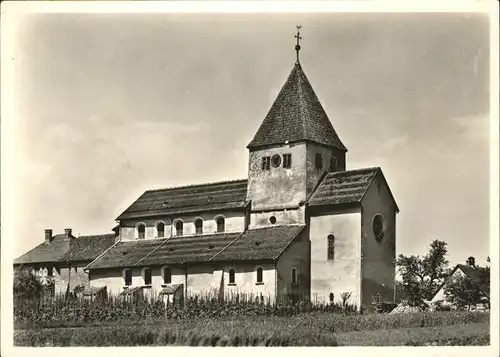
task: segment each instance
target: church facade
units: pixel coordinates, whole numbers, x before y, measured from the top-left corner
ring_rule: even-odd
[[[387,301],[393,301],[395,267],[396,215],[399,210],[382,170],[378,167],[348,170],[346,160],[347,149],[337,134],[297,59],[285,83],[254,137],[247,147],[249,151],[248,179],[152,190],[146,191],[119,216],[116,240],[84,267],[91,289],[106,287],[109,294],[130,294],[140,291],[150,294],[164,294],[180,298],[208,293],[227,298],[239,294],[249,294],[280,302],[304,300],[327,303],[340,301],[343,293],[350,294],[347,302],[361,306],[370,305],[374,296]]]

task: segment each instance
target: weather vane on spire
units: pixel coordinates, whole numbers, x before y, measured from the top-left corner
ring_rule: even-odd
[[[301,41],[302,37],[300,37],[300,29],[302,26],[300,25],[298,25],[296,26],[297,30],[297,34],[295,36],[296,40],[297,38],[297,43],[295,47],[296,52],[297,56],[297,63],[299,63],[299,52],[301,48],[300,43],[300,39]]]

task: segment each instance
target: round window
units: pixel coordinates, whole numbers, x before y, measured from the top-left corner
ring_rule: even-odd
[[[271,216],[269,219],[269,220],[271,224],[275,224],[276,222],[276,217],[275,216]]]
[[[385,221],[382,215],[378,214],[374,216],[373,223],[373,230],[375,237],[378,240],[376,241],[380,241],[384,238],[385,234],[385,230],[386,226]]]
[[[276,168],[280,166],[282,161],[282,159],[280,155],[278,154],[274,154],[271,159],[272,163],[272,166]]]

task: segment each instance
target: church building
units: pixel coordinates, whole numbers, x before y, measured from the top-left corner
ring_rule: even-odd
[[[374,297],[392,302],[394,289],[397,205],[381,169],[377,167],[348,170],[347,149],[332,125],[299,61],[299,33],[296,46],[297,58],[286,81],[252,140],[247,146],[249,152],[248,179],[148,190],[117,217],[117,236],[114,242],[83,269],[88,275],[90,287],[95,289],[106,287],[109,294],[125,294],[141,291],[151,294],[171,294],[183,297],[208,293],[226,297],[237,294],[260,296],[279,302],[305,300],[328,303],[341,301],[342,293],[350,294],[348,302],[359,307],[370,305]]]

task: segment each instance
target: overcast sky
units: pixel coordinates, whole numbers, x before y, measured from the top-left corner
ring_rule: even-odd
[[[294,65],[295,24],[302,24],[301,64],[348,152],[347,169],[381,166],[401,211],[397,218],[397,254],[424,254],[433,238],[448,241],[450,262],[463,262],[471,254],[483,266],[489,247],[489,105],[489,45],[487,17],[476,14],[357,14],[263,15],[166,14],[120,15],[32,15],[21,23],[15,45],[16,121],[19,135],[13,137],[17,154],[15,175],[19,190],[14,254],[18,256],[44,240],[44,228],[52,228],[57,233],[70,226],[76,235],[108,233],[115,224],[114,219],[146,189],[247,177],[248,145]]]

